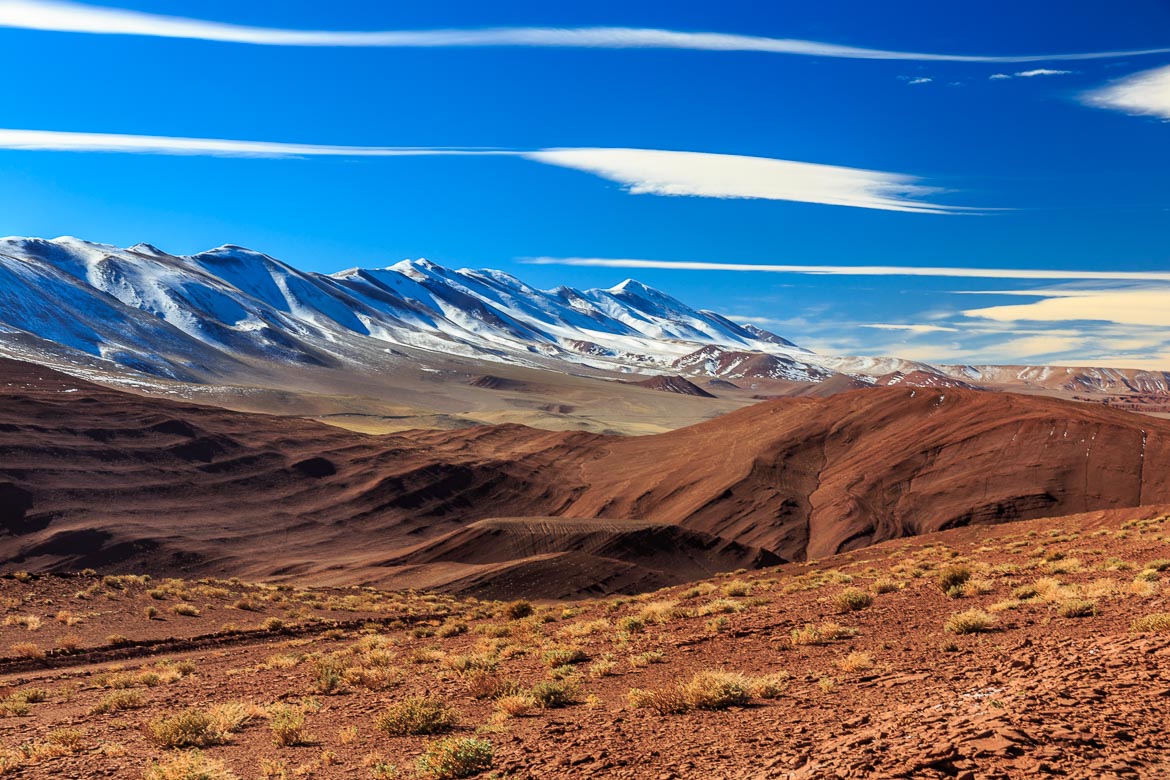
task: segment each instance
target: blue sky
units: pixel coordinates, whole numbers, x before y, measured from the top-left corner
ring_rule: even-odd
[[[0,0],[0,72],[7,74],[0,128],[41,133],[32,141],[0,138],[0,235],[71,235],[123,245],[147,241],[181,254],[225,243],[249,245],[309,270],[332,271],[423,256],[446,265],[501,268],[538,285],[609,286],[630,275],[697,305],[751,320],[825,351],[899,355],[932,361],[1097,363],[1170,369],[1170,279],[1077,277],[1079,272],[1170,272],[1170,53],[1011,62],[941,62],[917,54],[993,57],[1118,52],[1170,48],[1170,4],[1160,0],[1121,2],[985,2],[974,8],[939,2],[509,3],[228,2],[120,1],[116,9],[146,12],[139,35],[92,33],[127,23],[104,6]],[[635,47],[540,45],[295,45],[224,42],[222,31],[182,22],[185,38],[168,37],[169,16],[245,26],[262,39],[273,30],[345,31],[642,28],[816,42],[813,54]],[[474,154],[404,156],[299,148],[267,157],[148,154],[142,136],[329,146],[471,150]],[[978,268],[986,275],[849,274],[857,266]],[[840,267],[831,274],[719,269],[727,264]],[[834,55],[833,45],[910,54],[898,60]],[[1001,278],[996,269],[1060,269],[1067,278]],[[135,136],[114,153],[93,136],[45,136],[45,132]],[[703,264],[698,271],[670,267],[669,260]],[[653,150],[616,156],[609,149]]]

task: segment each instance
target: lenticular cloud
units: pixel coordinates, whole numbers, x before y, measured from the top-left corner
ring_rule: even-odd
[[[340,157],[471,156],[513,157],[552,166],[577,170],[623,185],[630,194],[791,201],[913,213],[946,214],[970,211],[964,208],[924,202],[917,199],[940,190],[920,185],[916,177],[904,174],[762,157],[665,150],[593,148],[522,150],[344,146],[153,136],[8,129],[0,129],[0,149],[31,151],[147,154],[277,158]]]

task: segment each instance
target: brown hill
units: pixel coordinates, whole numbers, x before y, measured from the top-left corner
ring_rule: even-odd
[[[709,398],[714,398],[715,396],[682,377],[677,375],[665,376],[660,375],[631,383],[642,387],[667,392]]]
[[[878,541],[953,527],[1170,501],[1170,423],[1120,411],[1043,398],[939,388],[875,388],[831,396],[770,401],[668,434],[631,438],[537,430],[511,425],[369,437],[305,421],[237,413],[122,394],[28,365],[7,362],[0,365],[0,553],[7,569],[108,568],[264,577],[296,576],[336,582],[381,581],[397,575],[382,564],[400,553],[486,517],[558,516],[666,523],[798,560],[861,547]]]

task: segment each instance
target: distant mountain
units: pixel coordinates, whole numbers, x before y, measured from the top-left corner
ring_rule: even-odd
[[[654,375],[661,374],[753,381],[822,382],[838,375],[862,384],[1020,388],[1115,397],[1170,397],[1170,373],[1108,369],[930,365],[901,359],[819,355],[767,330],[688,305],[630,278],[610,289],[537,289],[506,273],[492,270],[451,270],[425,260],[407,260],[383,269],[352,269],[329,275],[300,271],[268,255],[230,244],[191,256],[174,256],[146,243],[123,249],[75,239],[0,238],[0,354],[64,368],[114,369],[187,382],[228,382],[279,368],[319,366],[368,373],[389,372],[406,357],[400,349],[562,371],[582,368]]]

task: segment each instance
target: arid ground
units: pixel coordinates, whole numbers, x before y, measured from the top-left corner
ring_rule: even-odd
[[[1170,610],[1164,590],[1169,573],[1170,506],[949,530],[805,563],[735,573],[643,595],[556,603],[498,602],[357,588],[312,588],[120,576],[19,574],[0,580],[4,619],[0,669],[0,772],[18,778],[259,778],[442,777],[483,769],[497,777],[732,778],[905,777],[909,778],[1158,777],[1169,771],[1163,718],[1170,695]],[[455,763],[417,763],[444,738]]]

